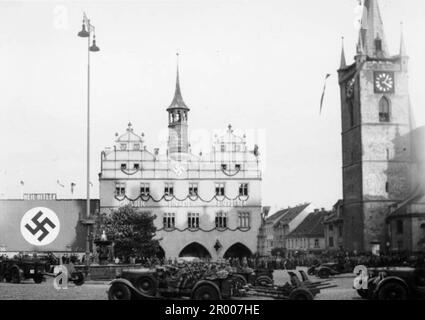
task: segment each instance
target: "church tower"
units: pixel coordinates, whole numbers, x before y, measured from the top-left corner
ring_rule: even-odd
[[[367,251],[385,250],[388,241],[385,220],[391,205],[406,198],[411,190],[411,143],[409,135],[412,129],[412,121],[408,89],[408,61],[402,35],[399,54],[393,56],[389,54],[382,20],[377,0],[365,0],[354,63],[347,65],[343,47],[340,67],[338,71],[341,96],[343,174],[344,246],[346,250]]]
[[[183,100],[180,87],[179,78],[179,67],[177,62],[177,68],[176,85],[175,90],[174,97],[170,105],[167,109],[168,115],[169,116],[168,121],[169,134],[168,147],[168,151],[170,156],[180,159],[180,155],[183,153],[188,153],[189,149],[188,134],[188,113],[190,109],[188,108]]]

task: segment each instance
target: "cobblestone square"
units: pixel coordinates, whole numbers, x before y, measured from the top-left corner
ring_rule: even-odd
[[[0,283],[0,300],[107,300],[108,282],[89,282],[79,287],[69,283],[68,289],[56,290],[53,285],[53,279],[50,278],[41,284],[36,284],[29,280],[20,284]],[[353,276],[348,274],[332,278],[332,283],[336,284],[338,287],[323,290],[316,298],[316,300],[347,300],[360,299],[352,288]],[[284,271],[275,271],[275,283],[282,284],[288,280]],[[257,299],[257,297],[251,297],[248,299]],[[317,279],[311,276],[312,281]],[[266,299],[258,297],[260,299]]]

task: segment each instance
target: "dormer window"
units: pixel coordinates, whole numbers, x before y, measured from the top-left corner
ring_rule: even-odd
[[[134,150],[140,150],[140,143],[135,143],[133,147],[134,147]]]
[[[123,143],[121,143],[120,146],[120,150],[123,151],[127,150],[127,144]]]
[[[222,143],[220,148],[221,150],[221,152],[225,152],[226,150],[225,144],[223,143]]]
[[[227,170],[227,165],[225,164],[221,164],[221,168],[223,171]]]
[[[135,170],[139,170],[140,166],[140,164],[138,163],[134,163],[134,168]]]
[[[124,163],[122,163],[120,167],[121,167],[121,170],[126,170],[127,169],[127,165]]]

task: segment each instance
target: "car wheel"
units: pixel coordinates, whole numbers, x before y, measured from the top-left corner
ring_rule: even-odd
[[[193,299],[196,300],[219,300],[219,294],[217,291],[217,289],[210,285],[202,285],[195,289],[195,290],[193,294]]]
[[[408,296],[408,293],[405,287],[405,286],[398,282],[392,281],[394,282],[389,282],[383,285],[379,290],[378,295],[378,299],[381,300],[407,300]]]
[[[21,281],[21,277],[20,270],[16,267],[11,269],[10,282],[13,283],[20,283]]]
[[[140,276],[137,280],[135,284],[136,289],[145,294],[151,296],[155,296],[156,294],[157,288],[157,284],[154,278],[153,278],[149,276]]]
[[[297,288],[291,292],[289,296],[289,300],[313,300],[314,298],[312,294],[309,290],[302,288]]]
[[[317,274],[319,278],[325,279],[323,278],[329,278],[330,274],[330,273],[328,269],[320,269]]]
[[[84,276],[82,272],[74,272],[72,275],[73,283],[77,286],[79,286],[83,285],[85,281]]]
[[[256,279],[255,284],[255,285],[262,286],[264,286],[273,285],[273,281],[270,277],[266,276],[260,276]]]
[[[33,279],[36,284],[38,284],[42,283],[44,279],[43,275],[39,274],[35,274],[37,275],[34,275]]]
[[[108,299],[111,300],[131,300],[131,292],[129,288],[124,284],[120,283],[116,283],[112,284],[108,291]]]

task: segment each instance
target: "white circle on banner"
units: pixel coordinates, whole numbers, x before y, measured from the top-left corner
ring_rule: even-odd
[[[25,240],[31,244],[37,246],[44,246],[49,244],[53,242],[57,237],[59,233],[60,229],[60,222],[58,217],[55,212],[50,209],[43,207],[36,207],[27,211],[24,215],[21,220],[20,227],[21,233]]]

